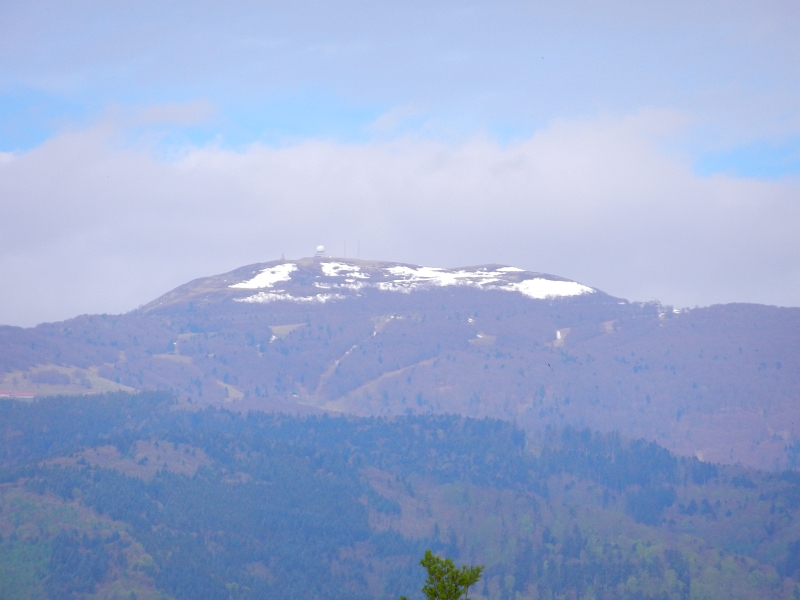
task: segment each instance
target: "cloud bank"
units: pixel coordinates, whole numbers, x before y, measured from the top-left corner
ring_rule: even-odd
[[[187,146],[178,156],[160,157],[157,144],[125,140],[122,128],[109,121],[57,135],[30,152],[0,156],[0,219],[5,225],[0,244],[0,276],[5,292],[0,298],[0,324],[28,325],[90,312],[124,313],[184,282],[255,262],[310,255],[319,243],[336,255],[444,266],[502,263],[568,277],[620,297],[689,306],[738,301],[800,306],[800,181],[790,178],[779,181],[748,180],[727,175],[697,176],[686,156],[668,150],[670,139],[682,132],[687,121],[676,112],[647,110],[626,116],[557,121],[529,138],[503,145],[479,135],[463,142],[446,143],[416,136],[360,144],[310,139],[279,148],[257,143],[237,151],[213,145]],[[148,117],[177,111],[173,106]]]

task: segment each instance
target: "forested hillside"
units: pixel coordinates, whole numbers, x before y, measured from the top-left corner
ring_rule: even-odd
[[[0,399],[2,430],[0,484],[0,597],[7,598],[343,598],[393,598],[421,586],[419,559],[427,547],[462,562],[487,565],[475,598],[791,598],[800,596],[800,479],[795,472],[770,473],[676,456],[651,442],[567,427],[530,435],[505,421],[445,415],[376,418],[291,416],[197,407],[163,393],[116,394],[88,397],[56,397],[28,403]]]

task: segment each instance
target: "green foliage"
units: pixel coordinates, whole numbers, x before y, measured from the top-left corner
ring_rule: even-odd
[[[85,534],[81,537],[74,531],[62,530],[54,540],[50,559],[49,570],[50,574],[45,583],[45,588],[49,596],[55,598],[68,598],[76,594],[95,592],[97,583],[103,579],[108,571],[110,557],[104,546],[103,540],[96,536],[90,537]]]
[[[656,525],[660,520],[663,510],[673,504],[677,497],[675,489],[671,487],[646,488],[637,492],[631,492],[627,494],[626,508],[628,512],[636,521],[649,525]]]
[[[0,541],[0,598],[7,600],[38,600],[46,597],[40,581],[47,575],[48,559],[50,552],[50,543],[39,540],[31,541],[14,538]]]
[[[115,578],[134,569],[136,573],[125,585],[140,597],[162,595],[174,598],[312,600],[396,598],[402,590],[423,588],[423,576],[410,557],[425,554],[426,595],[464,592],[481,578],[470,591],[475,598],[683,599],[691,597],[784,598],[800,574],[800,478],[796,473],[768,474],[677,457],[655,444],[572,428],[546,431],[533,452],[523,433],[507,422],[446,416],[415,416],[392,419],[298,418],[254,412],[243,415],[213,408],[192,412],[177,411],[170,397],[157,394],[119,395],[98,398],[95,405],[83,398],[62,398],[21,405],[0,400],[2,467],[0,477],[0,549],[0,598],[105,594]],[[102,446],[136,466],[139,443],[205,456],[195,474],[172,472],[170,463],[144,479],[90,461]],[[436,554],[482,563],[486,567],[460,567]]]
[[[428,600],[461,600],[462,596],[465,600],[469,600],[468,589],[479,581],[484,566],[469,567],[463,564],[459,570],[450,558],[442,558],[433,554],[432,550],[426,550],[425,554],[420,563],[427,571],[427,578],[422,590]],[[403,596],[399,600],[409,600]]]

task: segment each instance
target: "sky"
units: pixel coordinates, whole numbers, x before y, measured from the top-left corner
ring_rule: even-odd
[[[622,298],[688,307],[740,301],[800,307],[800,2],[457,2],[453,1],[131,2],[48,2],[4,0],[0,10],[0,325],[31,326],[88,313],[124,313],[188,281],[253,263],[312,255],[319,243],[333,255],[449,267],[500,263],[569,278]]]

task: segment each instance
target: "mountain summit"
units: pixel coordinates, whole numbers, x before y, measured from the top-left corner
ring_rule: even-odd
[[[274,302],[322,303],[361,296],[371,291],[408,293],[446,287],[463,287],[484,290],[514,292],[532,299],[555,299],[597,293],[594,289],[576,282],[551,275],[529,272],[513,266],[489,265],[453,269],[361,260],[315,257],[291,261],[277,261],[246,266],[226,274],[200,279],[180,287],[144,307],[150,310],[185,301],[217,301],[229,299],[239,302],[262,304]]]

